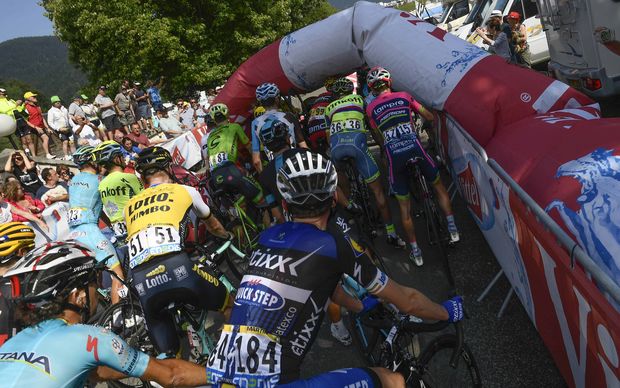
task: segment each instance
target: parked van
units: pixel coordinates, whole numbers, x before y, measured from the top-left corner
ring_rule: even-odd
[[[471,8],[475,5],[475,2],[471,0],[458,0],[451,2],[447,2],[443,4],[443,11],[440,17],[437,21],[437,26],[449,32],[457,29],[462,26],[470,12]]]
[[[538,5],[541,12],[541,20],[545,30],[549,46],[551,59],[549,63],[549,70],[554,77],[594,97],[606,97],[620,94],[620,1],[599,1],[587,0],[583,1],[569,0],[538,0]]]
[[[504,16],[513,11],[518,12],[521,16],[522,23],[526,26],[528,35],[528,42],[530,49],[532,65],[540,64],[549,60],[549,50],[547,44],[547,39],[544,33],[543,28],[538,15],[538,9],[535,0],[478,0],[478,1],[464,22],[462,26],[452,33],[467,41],[481,47],[486,46],[481,38],[475,31],[477,27],[484,26],[493,10],[500,10]]]

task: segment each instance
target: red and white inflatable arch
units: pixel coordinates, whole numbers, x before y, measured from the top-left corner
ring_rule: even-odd
[[[293,33],[268,46],[245,62],[230,78],[216,101],[227,103],[232,114],[244,116],[254,101],[255,87],[264,82],[274,82],[285,92],[290,90],[311,91],[319,87],[329,75],[350,73],[365,63],[371,66],[380,65],[392,72],[395,89],[408,91],[427,106],[439,111],[436,130],[444,155],[451,163],[452,173],[469,207],[511,283],[570,386],[620,386],[620,315],[617,310],[620,278],[620,119],[601,119],[598,107],[589,98],[561,83],[529,70],[510,65],[470,44],[406,13],[359,1],[355,6]],[[571,255],[582,258],[571,266]]]

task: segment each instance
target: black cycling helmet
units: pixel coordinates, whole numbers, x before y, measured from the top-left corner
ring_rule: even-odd
[[[280,193],[294,215],[316,215],[328,209],[332,204],[337,185],[337,175],[336,170],[331,161],[322,155],[308,151],[302,151],[285,160],[277,175],[277,186]]]
[[[345,77],[341,77],[335,81],[331,87],[331,92],[339,96],[347,95],[352,93],[354,89],[354,85],[352,81]]]
[[[280,150],[287,145],[287,139],[289,135],[289,130],[287,124],[278,120],[274,120],[268,121],[260,128],[259,137],[262,143],[268,150],[272,152],[276,152]]]
[[[77,149],[72,155],[73,161],[79,168],[81,168],[90,163],[94,163],[94,153],[93,155],[94,147],[87,145],[86,146],[82,146]]]
[[[85,247],[75,242],[53,242],[40,247],[30,252],[3,276],[10,279],[14,293],[11,298],[28,303],[35,303],[39,308],[51,301],[57,296],[66,293],[67,295],[74,289],[87,287],[89,282],[94,281],[96,274],[94,270],[96,265],[95,254]]]
[[[138,155],[135,166],[136,171],[143,176],[148,172],[152,170],[164,171],[168,171],[171,163],[172,163],[172,158],[168,150],[162,147],[154,146],[143,149]]]

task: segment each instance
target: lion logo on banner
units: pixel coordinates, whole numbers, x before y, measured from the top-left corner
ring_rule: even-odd
[[[548,212],[556,208],[565,224],[575,237],[580,245],[599,266],[620,284],[620,157],[613,155],[613,150],[598,148],[589,154],[561,165],[556,173],[556,177],[568,176],[577,180],[582,185],[581,194],[577,199],[580,209],[575,212],[558,199],[553,201],[544,209]]]

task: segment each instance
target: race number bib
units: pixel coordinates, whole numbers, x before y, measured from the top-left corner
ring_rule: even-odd
[[[210,157],[210,162],[211,166],[217,166],[223,163],[228,161],[228,154],[225,152],[221,152]]]
[[[346,130],[362,130],[362,125],[360,121],[361,120],[353,119],[340,120],[342,121],[333,122],[330,127],[330,134],[334,134]]]
[[[130,268],[133,268],[155,255],[159,255],[182,250],[181,243],[181,239],[177,229],[168,225],[152,225],[136,234],[129,239],[128,246],[130,261]]]
[[[69,208],[68,219],[68,224],[71,226],[75,226],[73,225],[79,224],[83,217],[83,214],[86,209],[84,208],[71,208],[70,210]]]
[[[278,382],[281,369],[281,346],[277,337],[266,333],[258,327],[225,325],[219,340],[207,363],[207,381],[212,384],[217,382],[223,377],[240,387],[274,387]],[[234,365],[233,375],[224,375]]]
[[[383,132],[383,134],[386,144],[392,141],[401,139],[402,137],[414,134],[413,129],[411,123],[402,123]]]
[[[115,236],[120,237],[126,236],[127,234],[127,230],[126,223],[122,221],[111,224],[114,232]]]

